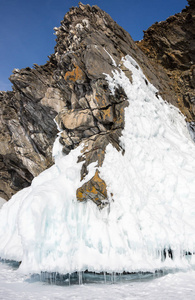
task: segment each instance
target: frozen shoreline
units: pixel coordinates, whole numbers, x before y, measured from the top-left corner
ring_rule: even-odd
[[[0,299],[5,300],[20,300],[18,299],[33,300],[41,299],[48,300],[58,300],[65,299],[74,300],[72,299],[93,300],[103,299],[110,300],[117,299],[138,300],[145,299],[143,300],[162,299],[193,300],[195,296],[195,271],[180,272],[176,273],[171,273],[161,277],[143,281],[139,280],[117,283],[113,284],[109,283],[98,283],[67,286],[63,286],[51,285],[40,282],[33,282],[28,276],[20,274],[9,265],[0,262]]]

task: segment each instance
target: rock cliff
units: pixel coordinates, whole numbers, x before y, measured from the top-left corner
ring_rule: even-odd
[[[79,7],[73,8],[66,14],[59,28],[55,28],[57,38],[55,52],[44,66],[33,65],[35,68],[15,69],[10,77],[13,87],[13,92],[0,92],[0,99],[1,104],[0,169],[1,176],[0,185],[0,196],[7,199],[18,190],[29,185],[33,178],[52,164],[52,146],[59,129],[60,133],[60,141],[63,146],[63,153],[67,154],[81,143],[83,144],[83,154],[77,159],[82,162],[81,179],[85,177],[88,171],[87,166],[93,162],[97,162],[95,176],[86,183],[75,192],[79,201],[90,199],[100,206],[107,197],[106,184],[100,177],[98,169],[103,163],[106,146],[110,143],[119,151],[124,151],[119,141],[124,125],[124,110],[128,105],[125,92],[120,88],[116,89],[114,95],[110,92],[106,78],[106,74],[112,76],[115,70],[123,70],[131,81],[131,73],[124,67],[122,58],[129,53],[142,68],[147,79],[157,88],[164,99],[179,107],[186,116],[192,127],[194,123],[194,75],[194,6],[193,1],[189,1],[189,6],[180,13],[163,22],[155,24],[146,31],[142,42],[135,43],[127,32],[113,21],[109,15],[96,6],[83,5],[79,2]]]
[[[182,12],[170,17],[165,21],[153,24],[148,30],[144,32],[144,36],[143,40],[137,43],[150,60],[151,63],[155,65],[157,64],[162,66],[169,77],[174,83],[172,87],[177,98],[178,106],[182,112],[186,117],[188,122],[190,122],[190,126],[195,128],[195,63],[195,2],[192,0],[188,0],[189,6],[182,10]]]

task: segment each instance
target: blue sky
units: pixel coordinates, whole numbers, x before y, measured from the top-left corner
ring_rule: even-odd
[[[79,1],[71,0],[0,0],[0,90],[11,90],[11,84],[8,79],[14,68],[19,68],[32,67],[34,63],[43,64],[49,59],[46,57],[54,52],[55,40],[55,35],[53,35],[53,28],[60,26],[60,22],[70,7],[77,6]],[[93,5],[97,4],[101,8],[111,15],[116,22],[129,32],[134,40],[140,40],[143,36],[143,31],[157,21],[161,21],[172,15],[181,11],[187,4],[187,0],[86,0],[81,3]]]

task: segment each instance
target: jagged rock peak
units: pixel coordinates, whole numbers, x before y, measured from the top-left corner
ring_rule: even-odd
[[[105,32],[108,36],[112,35],[112,31],[119,30],[120,27],[121,35],[130,38],[129,34],[114,21],[107,13],[102,10],[96,5],[92,6],[88,5],[84,5],[81,3],[79,3],[79,7],[72,7],[68,13],[64,16],[64,20],[61,21],[61,25],[59,28],[55,28],[57,37],[58,36],[59,38],[61,34],[64,38],[64,34],[68,34],[69,42],[73,41],[72,42],[74,48],[75,45],[76,35],[80,35],[82,36],[89,32],[96,31],[101,31]],[[72,50],[67,47],[66,51],[67,49]],[[58,38],[57,41],[58,43]]]

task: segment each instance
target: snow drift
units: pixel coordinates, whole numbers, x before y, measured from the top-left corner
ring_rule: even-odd
[[[102,211],[90,201],[79,203],[76,199],[76,189],[95,174],[95,162],[89,166],[89,175],[80,183],[80,171],[82,164],[76,162],[81,150],[82,145],[66,156],[62,155],[61,147],[57,137],[53,150],[56,164],[34,179],[31,186],[19,192],[0,209],[0,257],[21,261],[20,270],[24,272],[34,272],[47,271],[63,273],[69,273],[86,270],[95,272],[152,271],[165,268],[188,268],[194,265],[195,237],[195,146],[190,136],[183,116],[178,109],[162,100],[157,91],[146,79],[137,63],[128,55],[124,60],[124,64],[132,73],[132,84],[122,71],[115,71],[112,78],[106,74],[110,89],[113,94],[117,86],[121,86],[128,96],[129,106],[125,111],[125,126],[121,140],[121,147],[126,151],[118,152],[112,145],[107,146],[104,163],[100,170],[101,177],[107,184],[109,199],[109,204]]]

